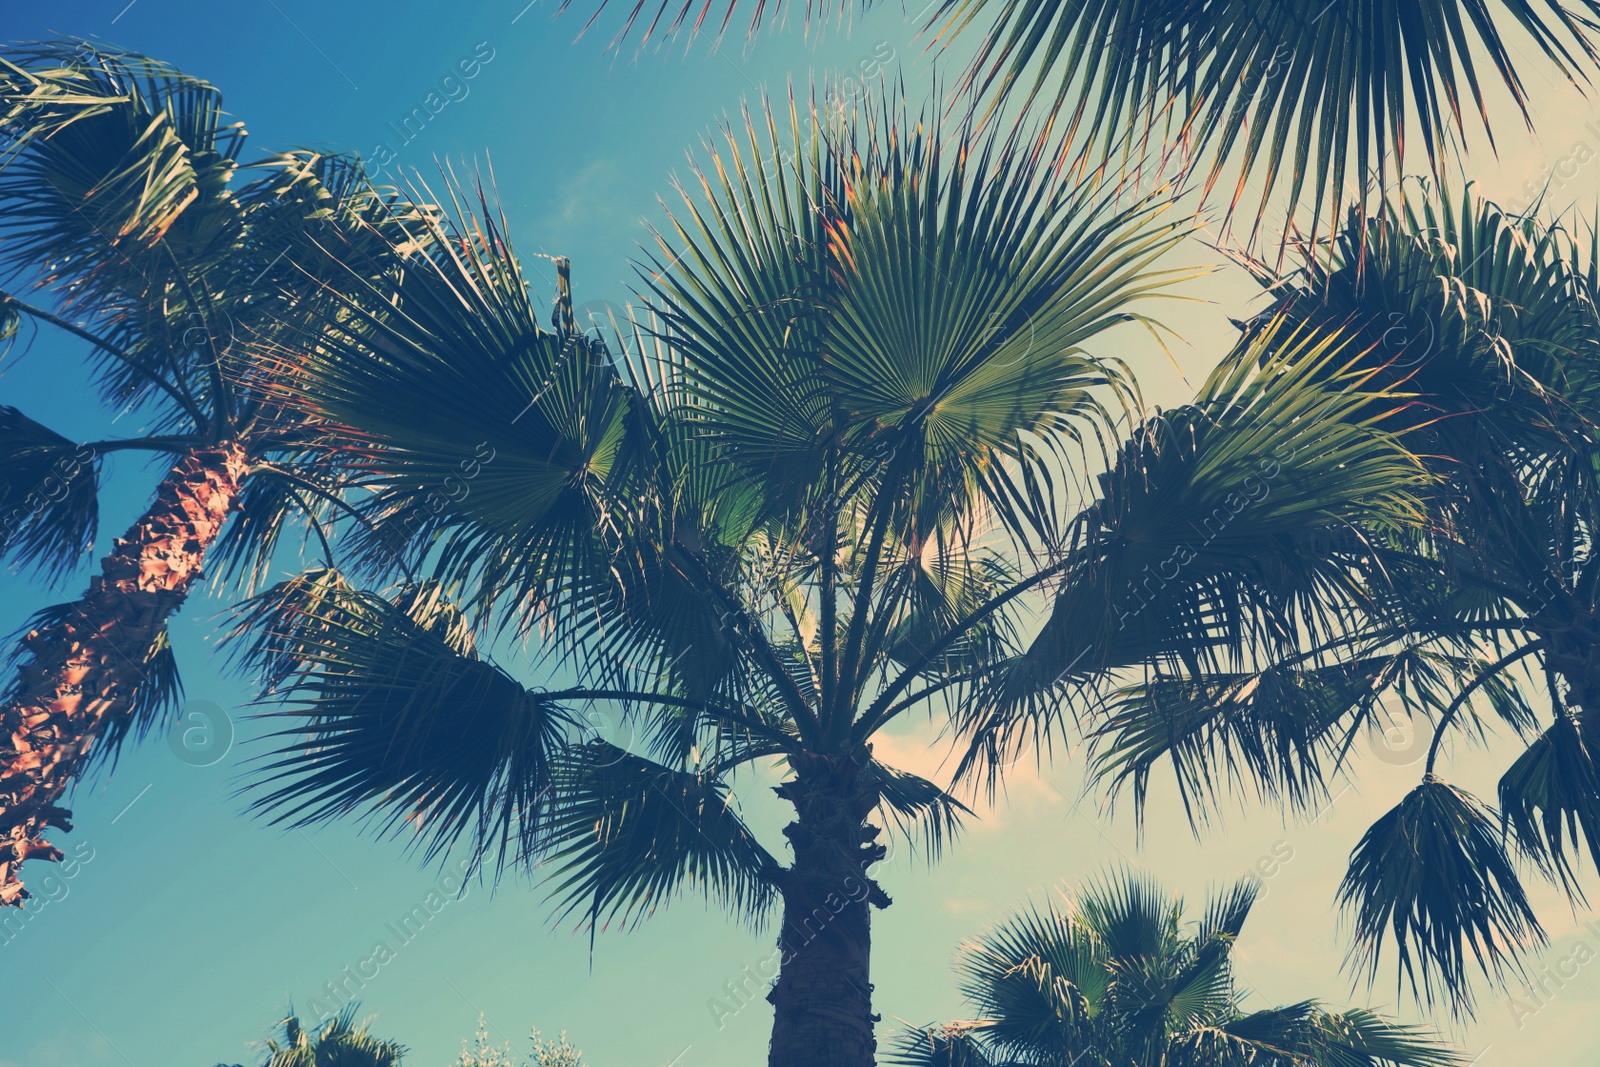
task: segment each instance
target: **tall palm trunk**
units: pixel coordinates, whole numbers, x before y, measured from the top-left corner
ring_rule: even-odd
[[[872,841],[880,831],[865,821],[877,804],[876,791],[861,788],[857,781],[862,764],[854,760],[818,758],[795,762],[797,777],[777,790],[795,806],[799,817],[784,830],[794,852],[794,864],[778,877],[783,899],[780,974],[767,998],[775,1008],[768,1067],[871,1067],[876,1060],[870,977],[870,907],[887,907],[889,899],[866,872],[886,851]]]
[[[243,449],[234,443],[194,450],[179,461],[158,487],[153,504],[116,544],[87,591],[63,619],[30,632],[22,641],[29,658],[20,667],[16,694],[0,708],[0,905],[19,905],[27,896],[17,870],[29,858],[58,860],[62,853],[43,838],[49,827],[70,831],[70,812],[56,804],[79,776],[92,744],[110,722],[130,713],[149,650],[200,574],[203,558],[236,503],[246,467]]]

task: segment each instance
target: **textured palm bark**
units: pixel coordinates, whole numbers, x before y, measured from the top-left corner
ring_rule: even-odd
[[[101,571],[64,621],[32,631],[22,640],[28,658],[20,665],[18,693],[0,709],[0,906],[19,905],[28,895],[17,872],[28,859],[59,860],[62,853],[44,838],[49,828],[70,831],[70,812],[58,804],[81,772],[88,753],[109,722],[128,714],[144,674],[141,666],[157,636],[201,574],[203,558],[236,503],[246,466],[243,450],[235,445],[222,445],[184,455],[159,486],[153,504],[102,561]]]
[[[794,864],[777,877],[784,904],[779,978],[767,996],[775,1008],[768,1067],[871,1067],[876,1061],[870,975],[870,914],[872,907],[885,907],[891,902],[867,873],[872,864],[883,858],[886,850],[873,842],[880,830],[865,823],[877,802],[876,792],[857,786],[861,762],[818,758],[805,765],[796,760],[797,777],[777,790],[795,805],[799,817],[784,830],[794,853]]]

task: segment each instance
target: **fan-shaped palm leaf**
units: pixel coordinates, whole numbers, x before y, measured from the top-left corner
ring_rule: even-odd
[[[976,1019],[910,1030],[897,1041],[891,1062],[908,1067],[956,1067],[976,1064],[1012,1067],[1122,1067],[1129,1064],[1166,1064],[1184,1067],[1401,1067],[1449,1067],[1465,1061],[1422,1029],[1399,1025],[1361,1008],[1330,1014],[1313,1000],[1248,1013],[1242,1010],[1231,964],[1232,951],[1255,900],[1257,884],[1246,881],[1211,899],[1199,928],[1186,934],[1181,900],[1167,896],[1156,884],[1124,869],[1066,897],[1063,906],[1022,911],[968,946],[958,965],[963,993],[980,1014]]]
[[[1340,888],[1340,901],[1353,909],[1356,939],[1351,958],[1370,975],[1375,974],[1385,931],[1392,932],[1401,972],[1429,1003],[1444,997],[1457,1009],[1471,1010],[1470,991],[1464,970],[1469,949],[1476,965],[1497,977],[1530,945],[1544,942],[1544,932],[1531,909],[1503,840],[1481,803],[1431,775],[1369,829],[1352,854],[1350,867]]]

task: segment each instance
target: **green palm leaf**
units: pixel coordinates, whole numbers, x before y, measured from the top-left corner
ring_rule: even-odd
[[[1556,719],[1501,776],[1498,791],[1501,812],[1522,846],[1553,869],[1567,888],[1581,899],[1568,850],[1578,853],[1580,832],[1592,858],[1600,859],[1600,769],[1593,758],[1594,733],[1587,715],[1580,724],[1560,713]]]
[[[265,1040],[262,1044],[266,1059],[262,1067],[399,1067],[407,1050],[399,1043],[379,1038],[370,1031],[371,1019],[357,1022],[355,1016],[360,1004],[353,1002],[346,1005],[314,1031],[308,1031],[293,1012],[281,1022],[278,1035]]]
[[[14,49],[0,65],[0,195],[8,206],[0,226],[8,271],[32,270],[74,318],[102,321],[103,382],[109,400],[121,406],[149,394],[157,377],[186,390],[172,379],[197,372],[188,353],[172,350],[210,347],[181,343],[186,330],[212,336],[220,328],[212,309],[188,284],[187,270],[227,262],[242,234],[243,218],[229,184],[243,140],[243,126],[224,123],[220,95],[211,85],[135,54],[65,40]]]
[[[1378,626],[1366,635],[1352,619],[1352,634],[1310,654],[1298,654],[1260,669],[1243,672],[1209,671],[1195,676],[1156,672],[1146,681],[1115,689],[1103,707],[1103,716],[1091,733],[1096,777],[1117,789],[1133,784],[1137,811],[1143,810],[1151,772],[1162,759],[1169,759],[1193,825],[1236,786],[1250,785],[1260,798],[1303,809],[1326,798],[1328,782],[1343,763],[1361,730],[1386,726],[1389,716],[1379,702],[1392,697],[1414,718],[1477,722],[1471,702],[1458,703],[1457,694],[1485,691],[1490,708],[1519,731],[1529,724],[1532,714],[1522,699],[1500,682],[1495,667],[1477,657],[1393,642],[1395,631]],[[1350,654],[1363,646],[1384,652]]]
[[[1266,318],[1282,317],[1357,334],[1379,382],[1404,381],[1419,403],[1447,418],[1420,425],[1414,433],[1433,437],[1445,455],[1459,456],[1488,416],[1498,430],[1493,442],[1542,451],[1590,431],[1600,407],[1600,381],[1594,373],[1600,337],[1594,328],[1596,291],[1590,278],[1594,265],[1582,238],[1568,226],[1510,212],[1468,188],[1455,198],[1446,187],[1418,181],[1386,199],[1367,217],[1353,216],[1322,251],[1300,250],[1296,270],[1282,275],[1260,262],[1246,262],[1275,296]]]
[[[306,379],[284,398],[346,428],[356,439],[344,455],[373,494],[361,506],[351,549],[365,570],[392,573],[396,557],[427,568],[462,592],[474,613],[526,628],[538,621],[556,625],[554,647],[598,679],[624,661],[650,661],[698,696],[706,696],[739,666],[720,630],[727,608],[708,599],[696,568],[718,568],[729,529],[749,529],[735,492],[705,483],[717,472],[716,455],[669,412],[658,409],[625,382],[603,342],[574,330],[566,295],[551,330],[540,325],[519,262],[505,237],[503,219],[460,211],[461,189],[452,182],[446,189],[459,203],[453,216],[413,206],[409,223],[387,236],[359,228],[340,233],[323,251],[338,264],[351,263],[332,308],[306,323],[318,347],[304,364]],[[405,262],[392,303],[381,298],[388,283],[376,268],[390,258]],[[695,546],[692,563],[679,554],[678,545]]]
[[[877,791],[881,799],[881,810],[909,842],[920,839],[930,862],[940,857],[944,848],[961,830],[962,819],[974,813],[958,799],[928,780],[875,762],[872,769],[878,779]]]
[[[1328,770],[1323,761],[1337,750],[1346,732],[1339,728],[1356,709],[1372,704],[1380,694],[1377,683],[1388,667],[1388,659],[1379,658],[1359,664],[1341,664],[1305,669],[1268,669],[1247,674],[1207,673],[1199,678],[1163,677],[1117,691],[1096,731],[1095,773],[1118,787],[1132,781],[1137,810],[1143,810],[1151,772],[1160,759],[1170,759],[1191,823],[1234,787],[1249,783],[1266,798],[1282,797],[1299,807],[1324,794]]]
[[[965,949],[958,965],[963,993],[978,1012],[978,1018],[903,1032],[890,1062],[915,1067],[991,1064],[1009,1067],[1126,1067],[1131,1064],[1162,1064],[1174,1067],[1461,1067],[1465,1060],[1422,1028],[1399,1025],[1363,1008],[1331,1013],[1312,1000],[1245,1013],[1231,967],[1232,952],[1260,886],[1249,879],[1210,899],[1203,919],[1193,931],[1184,923],[1182,903],[1145,878],[1124,869],[1066,897],[1064,906],[1021,911]]]
[[[912,1029],[899,1036],[885,1062],[896,1067],[1012,1067],[1011,1063],[990,1058],[977,1038],[970,1033],[939,1027]]]
[[[1158,218],[1171,199],[1168,189],[1123,204],[1105,178],[1073,184],[1035,166],[1048,141],[1023,129],[979,135],[968,126],[945,129],[936,114],[917,115],[899,98],[836,120],[790,100],[787,131],[769,106],[728,136],[699,173],[699,196],[688,195],[648,284],[681,356],[674,369],[698,425],[718,439],[737,471],[797,512],[805,501],[799,491],[822,483],[825,454],[835,454],[850,500],[894,485],[911,487],[902,539],[930,538],[944,516],[966,514],[970,500],[987,497],[1009,515],[1019,485],[1049,486],[1061,446],[1108,422],[1097,391],[1127,386],[1119,367],[1085,352],[1084,343],[1117,322],[1143,319],[1132,307],[1186,273],[1157,264],[1183,235],[1187,222]],[[1043,522],[1050,508],[1036,499],[1031,515]]]
[[[615,370],[585,337],[541,328],[517,263],[494,219],[429,219],[416,240],[432,253],[412,254],[393,301],[382,300],[375,282],[352,278],[358,295],[343,299],[340,317],[310,327],[332,327],[307,365],[316,391],[301,399],[402,460],[385,469],[384,492],[369,510],[380,531],[414,557],[436,551],[463,576],[482,570],[495,590],[509,587],[514,597],[538,597],[549,585],[544,576],[524,574],[522,561],[571,551],[575,531],[605,525],[603,501],[595,491],[616,457],[625,410]],[[360,251],[348,241],[329,251],[359,261]],[[407,254],[410,239],[378,252]]]
[[[1340,338],[1282,325],[1267,328],[1217,368],[1193,405],[1156,416],[1141,425],[1100,480],[1100,498],[1078,516],[1061,570],[1064,577],[1050,616],[1028,649],[991,682],[992,701],[965,725],[972,742],[961,773],[974,772],[1025,736],[1043,737],[1061,718],[1064,694],[1123,666],[1162,661],[1194,671],[1218,671],[1245,657],[1295,651],[1337,632],[1341,615],[1367,598],[1352,567],[1371,547],[1350,525],[1396,527],[1416,520],[1416,493],[1426,480],[1419,464],[1382,425],[1404,407],[1404,396],[1373,389]]]
[[[1317,1011],[1295,1047],[1298,1053],[1328,1067],[1383,1067],[1390,1064],[1417,1067],[1458,1067],[1465,1061],[1462,1054],[1435,1044],[1430,1033],[1423,1027],[1395,1023],[1367,1009],[1354,1008],[1335,1013]]]
[[[1581,835],[1594,841],[1596,777],[1577,707],[1561,693],[1585,689],[1584,670],[1564,651],[1590,648],[1593,641],[1571,629],[1574,618],[1589,627],[1596,611],[1592,542],[1600,485],[1595,479],[1597,330],[1594,245],[1563,224],[1511,213],[1467,190],[1458,197],[1425,184],[1384,201],[1368,218],[1354,216],[1325,250],[1303,249],[1297,271],[1284,277],[1255,263],[1257,274],[1275,293],[1267,322],[1286,316],[1315,329],[1350,332],[1362,340],[1374,381],[1409,390],[1424,417],[1404,431],[1403,442],[1426,461],[1432,477],[1417,495],[1428,521],[1387,541],[1368,569],[1379,616],[1373,637],[1428,646],[1441,671],[1412,673],[1415,689],[1400,692],[1410,709],[1440,714],[1423,784],[1371,829],[1354,855],[1341,895],[1356,913],[1357,946],[1351,961],[1372,975],[1383,939],[1395,939],[1401,979],[1425,1000],[1444,999],[1455,1011],[1471,1011],[1470,971],[1498,975],[1541,937],[1508,851],[1522,849],[1575,900],[1582,898],[1570,864]],[[1556,718],[1501,777],[1501,830],[1488,825],[1494,814],[1432,775],[1446,729],[1484,727],[1469,702],[1479,696],[1521,735],[1536,734],[1532,692],[1552,696]],[[1510,675],[1511,666],[1541,662],[1546,679],[1530,667],[1526,692]]]

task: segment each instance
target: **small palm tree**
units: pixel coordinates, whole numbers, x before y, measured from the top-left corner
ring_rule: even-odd
[[[407,1049],[398,1043],[375,1037],[370,1030],[371,1018],[357,1023],[354,1016],[359,1006],[352,1002],[314,1031],[307,1031],[293,1011],[281,1021],[279,1035],[262,1041],[263,1055],[260,1067],[400,1067]]]
[[[243,655],[286,706],[258,803],[291,825],[365,814],[378,829],[415,831],[429,857],[459,842],[492,865],[540,864],[562,915],[627,925],[690,888],[755,921],[782,904],[771,1065],[870,1065],[875,1048],[870,969],[870,912],[891,902],[872,874],[891,826],[938,852],[968,812],[953,792],[875,757],[877,731],[916,712],[945,723],[963,782],[990,789],[1023,748],[1060,734],[1076,692],[1126,666],[1164,658],[1199,664],[1302,641],[1356,589],[1347,576],[1364,546],[1343,532],[1358,522],[1404,521],[1421,469],[1365,412],[1381,405],[1339,341],[1275,333],[1218,368],[1193,404],[1138,420],[1126,442],[1115,443],[1117,411],[1132,400],[1127,374],[1089,347],[1176,275],[1162,261],[1185,229],[1157,216],[1166,196],[1119,202],[1113,175],[1078,184],[1036,162],[1052,147],[1026,134],[947,129],[896,104],[846,121],[766,113],[713,156],[646,281],[653,314],[610,343],[575,328],[564,274],[550,330],[539,322],[500,217],[440,219],[431,254],[414,257],[390,304],[368,301],[318,330],[301,405],[362,435],[363,523],[349,532],[378,589],[321,568],[267,590],[242,614]],[[776,768],[794,819],[782,828],[786,857],[742,817],[732,787],[759,766]],[[506,629],[534,643],[540,687],[495,664],[481,636]],[[400,547],[423,582],[393,572],[363,541]],[[1097,483],[1078,485],[1099,454],[1110,460]],[[1026,612],[1051,614],[1035,638]]]
[[[1371,827],[1356,849],[1339,895],[1354,913],[1354,964],[1375,977],[1385,942],[1392,937],[1400,979],[1426,1003],[1443,998],[1456,1012],[1471,1012],[1473,970],[1501,980],[1544,935],[1518,870],[1523,861],[1581,901],[1575,866],[1584,850],[1600,861],[1600,559],[1594,550],[1600,515],[1600,271],[1594,245],[1559,225],[1509,213],[1469,192],[1458,199],[1425,187],[1369,217],[1354,215],[1330,245],[1301,248],[1299,268],[1287,275],[1254,263],[1275,304],[1245,334],[1292,319],[1306,329],[1357,336],[1376,378],[1410,392],[1422,417],[1404,438],[1430,469],[1430,485],[1418,495],[1428,522],[1407,532],[1369,530],[1374,551],[1365,565],[1380,610],[1352,617],[1336,640],[1228,673],[1160,672],[1120,695],[1098,731],[1101,774],[1143,794],[1153,767],[1170,759],[1185,798],[1201,809],[1218,795],[1210,770],[1221,758],[1268,796],[1318,805],[1358,736],[1402,713],[1433,737],[1419,757],[1423,781]],[[1498,783],[1498,810],[1445,781],[1440,761],[1449,735],[1480,735],[1496,723],[1522,742]]]
[[[1399,1025],[1363,1008],[1331,1012],[1314,1000],[1247,1012],[1234,969],[1233,951],[1256,898],[1258,885],[1248,880],[1209,900],[1202,920],[1186,925],[1181,898],[1169,896],[1151,881],[1124,870],[1078,893],[1062,893],[1062,903],[1020,913],[967,948],[958,965],[962,991],[980,1015],[972,1020],[913,1030],[902,1037],[890,1062],[905,1067],[1334,1067],[1449,1067],[1466,1061],[1421,1029]]]
[[[299,151],[240,167],[244,128],[226,121],[216,89],[144,57],[68,41],[21,48],[0,60],[0,323],[7,339],[29,324],[87,342],[99,364],[99,389],[108,406],[149,420],[149,433],[79,444],[8,406],[0,406],[0,553],[49,574],[61,575],[80,562],[96,536],[99,468],[106,455],[131,450],[163,456],[170,465],[148,508],[113,545],[83,597],[45,610],[24,627],[15,674],[0,700],[0,905],[18,905],[27,896],[17,870],[29,858],[59,859],[45,832],[71,828],[61,800],[92,759],[112,756],[122,742],[170,722],[181,693],[166,628],[207,565],[248,588],[263,576],[283,529],[298,514],[315,522],[329,507],[326,428],[273,401],[262,368],[244,356],[243,338],[269,336],[309,313],[324,283],[296,267],[292,251],[340,228],[372,233],[395,224],[353,160]]]

